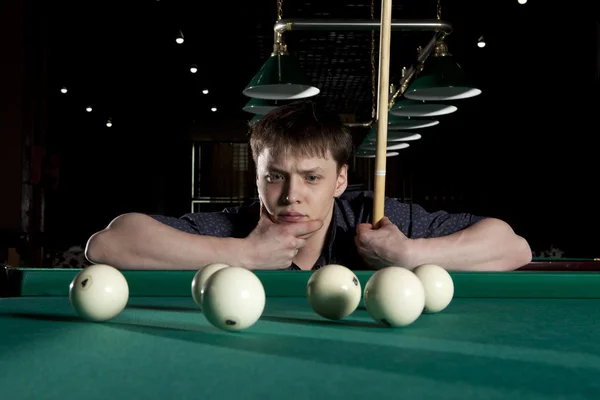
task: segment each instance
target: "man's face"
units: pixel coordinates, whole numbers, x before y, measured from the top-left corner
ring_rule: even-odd
[[[274,223],[290,223],[307,220],[320,219],[327,223],[332,212],[334,197],[338,196],[343,193],[347,186],[347,169],[345,164],[338,173],[336,161],[328,154],[327,158],[300,158],[289,154],[273,155],[269,149],[265,149],[257,158],[257,185],[260,198]]]

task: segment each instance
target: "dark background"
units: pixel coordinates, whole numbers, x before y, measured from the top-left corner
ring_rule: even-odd
[[[273,44],[272,28],[277,18],[277,2],[139,1],[62,1],[8,0],[1,4],[2,84],[2,117],[0,128],[1,225],[5,238],[24,233],[42,236],[57,246],[84,245],[87,238],[121,213],[134,211],[179,216],[191,210],[192,143],[203,145],[203,159],[196,177],[203,176],[195,193],[204,196],[232,196],[232,182],[232,143],[243,143],[250,114],[240,110],[248,100],[241,92],[269,55]],[[388,162],[388,196],[415,201],[430,210],[465,211],[502,218],[528,239],[536,253],[555,245],[571,257],[598,257],[597,147],[599,99],[599,7],[582,1],[565,3],[501,1],[441,1],[441,17],[455,27],[447,41],[450,51],[484,94],[470,100],[460,100],[458,112],[443,118],[438,126],[418,132],[424,136]],[[285,34],[290,52],[298,58],[305,71],[322,90],[321,98],[331,107],[359,122],[369,119],[371,112],[371,32],[309,32],[293,31]],[[363,0],[325,2],[283,0],[283,18],[371,19],[371,3]],[[402,68],[414,62],[417,46],[424,46],[432,34],[393,32],[390,76],[397,81]],[[436,19],[436,1],[394,0],[393,19]],[[370,160],[359,160],[353,169],[352,184],[367,186]],[[242,195],[252,197],[252,166],[250,161]],[[358,145],[368,130],[354,129]],[[476,47],[479,36],[485,36],[486,48]],[[181,30],[186,41],[180,45],[174,41]],[[40,180],[36,180],[36,160],[40,159]],[[199,67],[198,74],[189,73],[192,63]],[[374,16],[380,18],[380,4],[376,2]],[[106,119],[112,118],[113,127],[105,127]]]

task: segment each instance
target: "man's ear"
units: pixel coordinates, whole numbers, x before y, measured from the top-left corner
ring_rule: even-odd
[[[347,179],[347,164],[344,164],[340,169],[339,173],[338,174],[336,188],[334,196],[337,197],[341,195],[346,189],[348,184]]]

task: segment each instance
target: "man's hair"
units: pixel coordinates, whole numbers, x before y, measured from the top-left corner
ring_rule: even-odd
[[[264,115],[262,119],[253,124],[250,129],[250,144],[255,164],[260,153],[266,148],[275,154],[291,154],[301,157],[318,157],[327,158],[329,150],[339,169],[348,162],[352,152],[353,143],[351,135],[340,120],[339,116],[321,107],[313,100],[302,100],[283,105]]]

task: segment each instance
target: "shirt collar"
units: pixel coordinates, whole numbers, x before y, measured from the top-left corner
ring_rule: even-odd
[[[330,225],[329,230],[328,238],[323,249],[322,256],[319,260],[320,263],[323,258],[327,261],[328,260],[332,260],[334,251],[334,245],[338,231],[345,233],[348,231],[348,225],[345,219],[337,198],[335,197],[333,207],[333,212]]]

